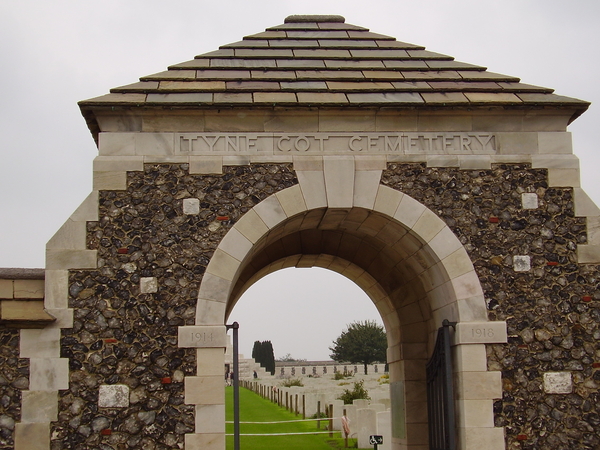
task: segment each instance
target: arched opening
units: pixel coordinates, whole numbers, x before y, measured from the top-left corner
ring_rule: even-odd
[[[381,317],[371,301],[361,288],[340,274],[323,268],[287,268],[272,273],[264,277],[251,286],[242,296],[227,319],[227,323],[236,322],[240,323],[239,342],[240,353],[247,358],[251,355],[254,342],[268,340],[272,342],[276,360],[288,355],[299,360],[316,361],[329,360],[331,352],[328,348],[350,322],[368,320],[375,321],[382,325]]]
[[[428,436],[425,365],[435,343],[435,332],[444,319],[456,322],[487,322],[487,313],[480,284],[467,253],[453,233],[437,215],[410,197],[384,186],[379,186],[377,197],[386,197],[386,202],[376,202],[373,210],[361,207],[339,208],[324,207],[286,213],[285,195],[273,195],[245,214],[222,240],[207,269],[200,288],[196,320],[197,326],[222,326],[245,291],[264,276],[284,268],[320,267],[339,273],[357,284],[373,302],[383,320],[388,340],[387,361],[389,366],[392,412],[392,449],[406,449],[427,444]],[[482,344],[470,348],[470,356],[477,355],[477,370],[484,371],[485,349]],[[458,401],[457,409],[460,415],[462,407],[468,415],[477,404]],[[289,197],[302,195],[298,186],[287,189]],[[464,351],[458,351],[458,359],[462,358]]]

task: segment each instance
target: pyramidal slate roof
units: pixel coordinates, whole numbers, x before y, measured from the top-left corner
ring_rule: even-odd
[[[89,123],[91,111],[104,108],[160,107],[184,109],[236,107],[328,107],[341,108],[374,107],[422,109],[495,107],[512,108],[568,108],[574,110],[571,121],[587,109],[589,102],[553,94],[552,89],[523,84],[515,77],[488,72],[485,67],[455,61],[453,57],[428,51],[424,47],[398,41],[392,37],[375,33],[366,28],[349,24],[340,16],[289,16],[284,24],[268,28],[264,32],[244,37],[242,41],[221,46],[218,50],[197,56],[193,60],[170,66],[167,71],[143,77],[136,83],[112,89],[110,94],[80,102],[80,106]]]

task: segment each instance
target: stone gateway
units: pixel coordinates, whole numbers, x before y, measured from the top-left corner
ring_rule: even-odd
[[[365,291],[379,310],[387,332],[393,431],[392,449],[421,450],[429,447],[425,368],[443,319],[457,323],[452,337],[457,443],[464,450],[599,448],[600,402],[600,211],[580,187],[579,162],[573,153],[567,126],[589,107],[587,102],[554,94],[552,90],[520,83],[518,78],[498,74],[347,23],[341,16],[290,16],[283,23],[103,95],[79,104],[99,151],[93,165],[93,191],[48,243],[43,294],[22,287],[42,280],[0,273],[1,315],[0,448],[19,450],[99,449],[148,449],[225,450],[224,357],[227,318],[244,291],[261,277],[285,267],[323,267],[348,277]]]

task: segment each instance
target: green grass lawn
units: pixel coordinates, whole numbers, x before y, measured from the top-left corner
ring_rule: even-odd
[[[275,424],[240,424],[240,450],[331,450],[337,448],[343,448],[344,444],[339,432],[334,432],[334,439],[329,438],[328,434],[314,435],[270,436],[244,436],[245,433],[286,433],[324,431],[325,422],[321,422],[321,429],[317,430],[316,421],[302,422]],[[240,422],[248,421],[257,422],[279,421],[292,420],[301,418],[252,392],[240,387]],[[226,421],[233,421],[233,387],[226,387]],[[233,436],[227,436],[227,450],[233,450]],[[233,433],[233,424],[226,424],[226,430],[227,434]],[[349,447],[355,446],[356,440],[350,439]]]

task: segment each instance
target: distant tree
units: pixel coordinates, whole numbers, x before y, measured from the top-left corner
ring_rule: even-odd
[[[386,357],[387,342],[385,330],[374,321],[366,321],[362,322],[358,321],[350,324],[333,343],[333,346],[329,348],[332,352],[330,356],[333,360],[338,362],[361,363],[364,367],[364,373],[367,374],[367,365],[374,363],[386,363]]]
[[[282,357],[277,358],[276,361],[279,362],[305,362],[306,360],[307,359],[302,359],[291,357],[293,356],[289,353],[288,353]]]
[[[273,349],[271,341],[255,341],[254,344],[252,354],[252,358],[269,372],[270,372],[272,376],[275,372],[275,361]]]

